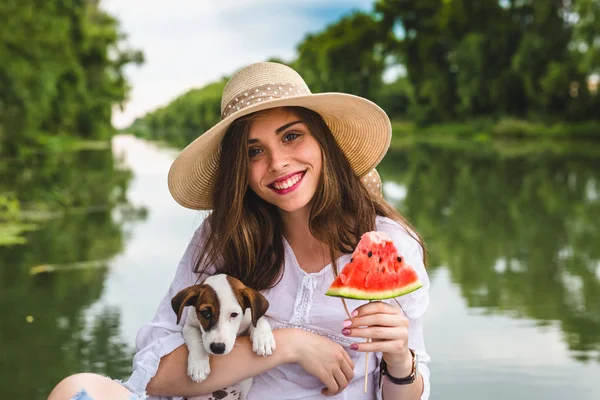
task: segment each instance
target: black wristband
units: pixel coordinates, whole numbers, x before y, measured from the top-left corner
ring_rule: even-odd
[[[383,358],[382,359],[380,364],[379,387],[381,387],[382,379],[384,375],[388,377],[389,381],[397,385],[403,385],[410,384],[414,382],[417,376],[417,358],[416,354],[413,350],[409,349],[412,355],[412,370],[410,374],[406,377],[402,378],[398,378],[393,376],[388,372],[387,368],[387,364]]]

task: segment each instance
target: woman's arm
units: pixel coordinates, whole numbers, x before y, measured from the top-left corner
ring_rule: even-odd
[[[197,396],[225,388],[250,377],[255,376],[284,363],[293,362],[295,358],[292,351],[293,347],[288,342],[291,332],[285,329],[273,331],[277,346],[273,354],[265,357],[257,355],[252,349],[252,344],[248,336],[239,337],[233,349],[229,354],[221,356],[210,356],[211,371],[207,379],[199,383],[193,381],[187,376],[188,348],[184,345],[180,346],[171,353],[161,358],[156,375],[150,381],[146,389],[148,395],[163,396]]]
[[[211,371],[207,379],[200,383],[193,382],[187,375],[187,361],[188,351],[185,345],[179,347],[169,354],[161,358],[156,375],[150,381],[146,388],[147,393],[151,395],[174,396],[196,396],[210,393],[225,388],[250,377],[256,376],[284,363],[297,363],[309,374],[319,379],[324,384],[323,395],[334,395],[344,390],[353,377],[354,364],[345,349],[337,343],[313,333],[293,328],[274,330],[276,349],[272,355],[265,357],[253,353],[250,338],[246,336],[238,338],[233,349],[228,355],[210,357]]]
[[[383,400],[392,399],[420,399],[424,388],[423,376],[419,373],[413,383],[405,385],[396,385],[391,382],[385,377],[383,378],[382,387]],[[409,375],[412,370],[412,363],[407,364],[409,365],[404,366],[389,364],[387,366],[388,371],[392,376],[399,377],[404,377]]]

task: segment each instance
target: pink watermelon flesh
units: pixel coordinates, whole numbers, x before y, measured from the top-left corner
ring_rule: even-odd
[[[423,286],[413,268],[405,263],[404,259],[399,256],[390,236],[384,232],[367,232],[362,237],[353,253],[351,262],[347,264],[325,294],[331,296],[369,300],[380,300],[400,296],[414,291]]]

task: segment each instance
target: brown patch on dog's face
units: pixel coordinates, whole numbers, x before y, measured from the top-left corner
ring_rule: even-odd
[[[243,311],[250,307],[251,310],[253,326],[256,327],[258,319],[262,317],[268,311],[269,304],[265,297],[259,292],[246,286],[239,280],[230,276],[226,277]]]
[[[177,315],[177,323],[179,323],[184,307],[189,306],[194,306],[197,314],[198,319],[204,331],[209,331],[217,325],[220,312],[220,303],[216,292],[211,286],[204,284],[190,286],[180,291],[171,301],[172,307]]]
[[[210,285],[203,285],[207,287],[202,292],[197,303],[196,309],[198,318],[205,332],[214,328],[217,324],[219,320],[220,310],[220,303],[216,292]]]

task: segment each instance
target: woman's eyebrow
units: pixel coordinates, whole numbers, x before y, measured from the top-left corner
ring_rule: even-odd
[[[277,129],[276,130],[276,134],[280,134],[282,132],[286,129],[298,123],[302,123],[304,121],[298,120],[297,121],[291,122],[282,126]]]
[[[304,123],[302,122],[304,121],[298,120],[286,124],[276,129],[276,134],[279,134],[286,130],[288,128],[294,125],[300,123]],[[247,144],[251,144],[259,142],[259,140],[257,139],[249,139]]]

